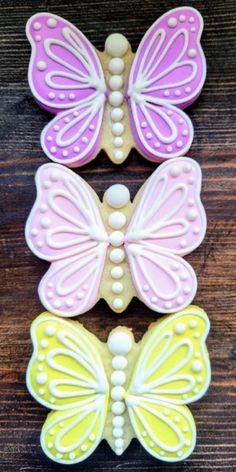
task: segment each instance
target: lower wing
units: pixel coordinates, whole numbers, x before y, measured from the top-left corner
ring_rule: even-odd
[[[101,439],[107,414],[109,387],[97,340],[94,336],[79,324],[75,325],[48,313],[44,313],[34,320],[31,329],[31,336],[34,349],[27,371],[27,386],[32,396],[41,404],[53,411],[49,414],[43,427],[41,435],[41,442],[43,450],[51,459],[64,464],[71,464],[79,462],[85,459],[94,451]]]
[[[173,105],[160,101],[156,103],[145,101],[145,96],[140,102],[131,98],[129,102],[130,117],[133,134],[136,144],[142,154],[152,161],[161,161],[175,157],[182,156],[187,153],[192,143],[193,137],[193,127],[191,121],[188,117],[185,112]]]
[[[51,412],[48,416],[43,426],[41,434],[41,446],[46,455],[51,459],[57,462],[65,464],[73,464],[81,462],[90,456],[97,447],[102,437],[106,415],[106,406],[104,400],[104,396],[100,395],[92,399],[92,401],[83,401],[77,409],[69,409],[65,411],[61,411]]]
[[[41,281],[39,287],[39,296],[42,304],[50,311],[56,314],[66,317],[79,315],[87,311],[94,306],[98,298],[98,293],[104,266],[107,249],[106,243],[102,243],[98,244],[94,243],[94,247],[83,252],[76,256],[60,261],[53,262],[51,266]]]
[[[102,121],[104,110],[105,98],[104,94],[100,94],[99,92],[95,92],[93,96],[88,99],[83,100],[77,107],[65,111],[58,114],[44,129],[41,136],[41,144],[44,151],[50,159],[56,162],[72,167],[83,165],[93,159],[98,151],[100,142]]]
[[[189,456],[195,447],[196,439],[196,429],[194,420],[188,407],[170,404],[162,401],[148,398],[148,396],[128,396],[126,400],[130,420],[137,438],[145,449],[154,457],[167,462],[176,462],[184,459]]]
[[[128,256],[132,279],[139,297],[148,307],[155,311],[165,313],[170,313],[186,307],[194,298],[197,288],[197,281],[195,273],[191,266],[182,258],[151,244],[139,243],[141,244],[130,243],[126,243],[126,251]]]

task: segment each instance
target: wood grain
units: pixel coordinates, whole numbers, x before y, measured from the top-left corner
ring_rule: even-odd
[[[197,447],[191,458],[180,464],[165,465],[152,459],[135,440],[122,457],[116,457],[106,443],[102,443],[92,457],[86,463],[68,468],[51,463],[39,449],[39,432],[46,415],[46,409],[37,405],[27,392],[25,385],[25,371],[31,352],[29,333],[30,322],[42,311],[36,292],[38,283],[48,265],[31,254],[24,241],[24,224],[35,197],[34,174],[39,165],[48,162],[40,148],[39,139],[40,131],[49,119],[49,115],[38,107],[31,94],[27,82],[27,69],[30,51],[24,32],[25,22],[34,12],[48,10],[76,23],[98,49],[102,49],[106,37],[110,32],[118,31],[127,35],[135,51],[146,30],[156,18],[168,9],[186,2],[147,0],[143,1],[127,0],[78,1],[50,0],[7,1],[0,0],[0,87],[1,229],[0,287],[1,299],[0,352],[0,472],[53,472],[57,471],[110,472],[150,472],[227,472],[236,470],[236,367],[236,309],[236,226],[235,222],[236,182],[236,33],[235,0],[211,0],[188,2],[200,10],[205,20],[203,43],[208,65],[207,81],[200,98],[188,111],[195,126],[195,139],[189,154],[198,160],[203,170],[203,199],[208,216],[208,229],[205,241],[188,259],[197,271],[199,288],[195,302],[208,311],[212,324],[208,345],[212,361],[213,375],[211,387],[204,399],[191,407],[196,419],[198,431]],[[116,181],[130,186],[132,197],[155,167],[133,151],[123,167],[114,167],[103,154],[79,172],[101,197],[107,186]],[[99,302],[90,313],[79,319],[104,341],[109,331],[119,322],[134,328],[135,337],[139,339],[157,315],[135,299],[123,316],[114,315],[104,302]]]

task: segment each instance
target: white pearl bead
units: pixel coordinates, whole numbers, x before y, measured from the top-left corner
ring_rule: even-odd
[[[122,212],[116,211],[112,213],[111,213],[108,220],[110,227],[112,227],[114,229],[119,229],[123,227],[126,223],[126,217]]]
[[[115,247],[121,246],[123,244],[124,240],[124,233],[120,231],[114,231],[110,234],[109,238],[110,244]]]
[[[125,65],[124,61],[120,58],[116,57],[118,58],[113,58],[109,61],[108,65],[108,69],[111,74],[120,74],[124,71]]]
[[[120,386],[116,386],[111,389],[111,398],[116,401],[119,401],[123,399],[125,394],[125,390],[124,387]]]
[[[131,334],[128,333],[123,331],[114,331],[109,335],[108,342],[108,347],[110,351],[111,352],[116,355],[125,355],[131,350],[132,346],[132,338]]]
[[[112,284],[112,292],[118,294],[122,292],[124,288],[123,284],[119,282],[116,282]]]
[[[113,414],[117,415],[121,415],[125,410],[125,406],[124,402],[120,401],[115,401],[117,402],[114,402],[112,406],[112,410]]]
[[[120,298],[115,298],[113,301],[113,306],[115,309],[119,309],[123,308],[124,303],[122,302],[124,301]]]
[[[110,261],[116,264],[120,263],[124,260],[125,256],[125,253],[123,249],[117,248],[118,249],[113,249],[110,253],[109,257]]]
[[[115,450],[116,455],[120,456],[121,455],[122,455],[124,451],[123,452],[123,448],[118,448],[118,446]]]
[[[127,187],[121,184],[115,184],[108,188],[105,194],[105,197],[106,201],[111,207],[116,208],[121,208],[125,206],[130,200],[130,193]]]
[[[110,56],[115,57],[121,57],[125,55],[128,49],[129,45],[129,44],[127,40],[124,35],[118,33],[114,33],[110,35],[106,38],[105,45],[105,50]]]
[[[114,141],[114,145],[115,147],[119,147],[123,146],[123,138],[121,137],[115,137],[113,143]]]
[[[123,277],[124,272],[122,267],[118,266],[119,267],[113,267],[111,270],[111,277],[114,279],[119,279]]]
[[[116,161],[121,161],[123,159],[124,155],[125,154],[121,151],[119,150],[115,152],[115,157]]]
[[[123,435],[123,429],[121,428],[114,428],[112,432],[113,436],[116,438],[121,438]]]
[[[114,356],[112,360],[112,367],[116,370],[124,370],[127,366],[127,361],[126,357],[119,355],[115,356]]]
[[[119,91],[114,91],[109,94],[109,101],[110,105],[115,106],[113,107],[118,107],[123,103],[124,97],[123,93],[122,93]]]
[[[111,130],[112,130],[112,134],[116,136],[119,136],[123,134],[124,130],[124,125],[122,123],[118,122],[114,124],[113,123]]]
[[[114,108],[111,112],[111,117],[112,121],[117,122],[121,121],[124,115],[124,113],[122,109],[120,108]]]
[[[123,80],[121,76],[119,75],[112,75],[109,81],[109,86],[111,90],[120,90],[122,88],[123,84]]]
[[[123,427],[125,422],[125,421],[123,416],[115,416],[112,420],[112,425],[115,427]]]
[[[123,448],[124,444],[124,440],[121,438],[119,438],[115,440],[115,447],[119,449],[119,448]]]

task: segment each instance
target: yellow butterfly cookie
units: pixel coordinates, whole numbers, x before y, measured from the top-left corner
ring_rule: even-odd
[[[180,461],[189,456],[194,448],[196,440],[196,429],[194,419],[187,405],[201,398],[208,388],[210,381],[210,363],[205,342],[210,326],[206,313],[198,307],[190,306],[184,310],[152,324],[140,342],[136,343],[131,330],[125,327],[117,327],[109,334],[107,343],[102,343],[79,323],[59,318],[49,313],[43,313],[32,323],[31,334],[34,347],[34,351],[27,370],[27,385],[30,392],[38,402],[51,410],[44,424],[41,434],[41,445],[48,457],[57,462],[65,464],[72,464],[80,462],[90,456],[102,439],[106,439],[117,455],[121,455],[133,438],[137,438],[146,450],[156,458],[168,462]]]

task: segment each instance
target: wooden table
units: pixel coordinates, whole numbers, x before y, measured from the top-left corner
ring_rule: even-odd
[[[1,0],[0,5],[0,124],[1,188],[1,263],[0,390],[0,468],[2,472],[104,471],[132,472],[137,471],[210,472],[236,471],[236,407],[235,370],[236,294],[235,290],[236,272],[235,192],[236,186],[235,165],[236,145],[236,3],[231,0],[200,1],[188,2],[200,10],[205,20],[203,43],[208,65],[207,80],[200,98],[188,111],[194,123],[195,139],[189,154],[199,162],[203,171],[203,199],[208,216],[208,230],[204,243],[188,258],[197,272],[199,287],[195,302],[209,313],[212,324],[208,345],[212,361],[213,373],[211,388],[205,397],[191,407],[197,422],[198,434],[197,446],[191,458],[180,464],[165,465],[149,456],[135,440],[121,458],[116,456],[104,441],[91,458],[83,464],[69,467],[52,464],[41,451],[39,444],[39,433],[47,411],[35,402],[26,391],[25,372],[31,353],[29,334],[30,323],[42,310],[37,295],[37,286],[48,265],[29,252],[24,240],[24,224],[35,197],[34,174],[39,165],[47,162],[39,143],[40,132],[49,119],[49,115],[37,106],[27,84],[27,72],[30,50],[24,31],[25,22],[32,14],[45,9],[74,21],[98,49],[103,49],[106,36],[114,30],[126,34],[135,51],[146,30],[156,18],[168,9],[187,2],[121,0],[49,1],[30,0],[23,2]],[[128,184],[132,196],[156,167],[133,151],[124,165],[115,167],[102,152],[93,162],[80,170],[80,175],[102,196],[106,188],[115,181]],[[109,330],[119,323],[133,327],[136,338],[140,338],[157,315],[135,299],[123,316],[114,315],[101,300],[92,311],[81,319],[85,326],[105,341]]]

